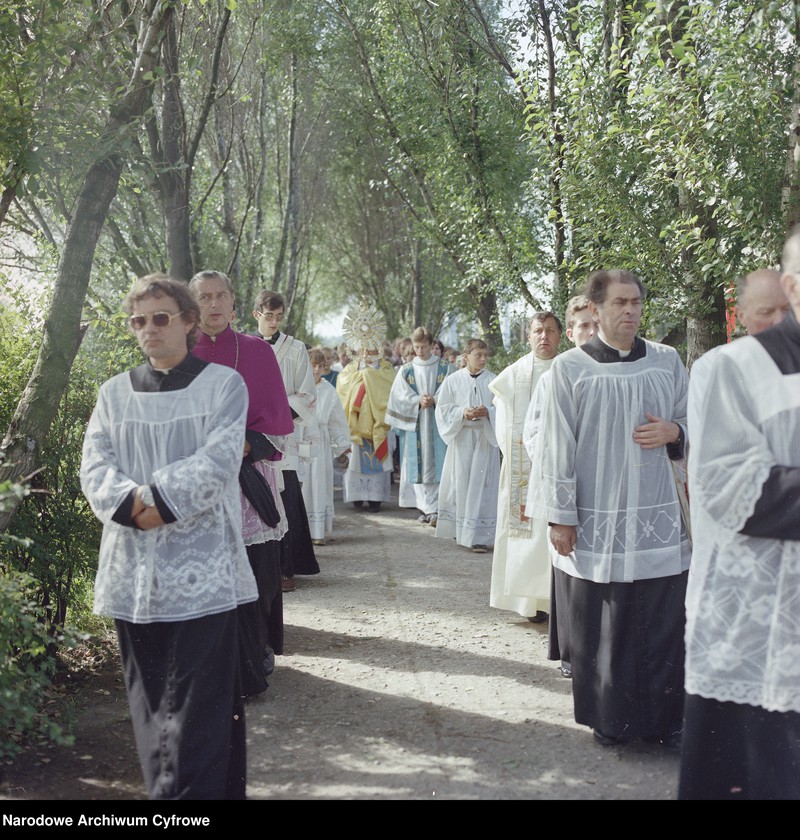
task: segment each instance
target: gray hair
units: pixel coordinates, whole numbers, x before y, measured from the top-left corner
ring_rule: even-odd
[[[194,275],[189,282],[189,289],[194,293],[198,284],[203,280],[220,279],[224,281],[233,299],[235,300],[235,291],[231,280],[225,273],[215,270],[202,270]]]

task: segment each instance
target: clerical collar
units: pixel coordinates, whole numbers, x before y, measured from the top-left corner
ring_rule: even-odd
[[[156,369],[148,361],[129,372],[133,390],[141,392],[153,392],[178,390],[188,387],[208,364],[208,363],[189,353],[180,363],[169,369]]]
[[[644,358],[646,354],[646,342],[639,336],[635,337],[632,349],[628,351],[620,351],[600,339],[599,335],[596,334],[579,348],[600,363],[631,362]]]
[[[597,335],[598,340],[608,349],[614,351],[623,359],[630,355],[632,351],[635,344],[635,336],[633,341],[629,350],[622,350],[612,345],[608,342],[606,342],[598,332]]]
[[[280,331],[276,331],[274,335],[272,337],[266,338],[265,336],[265,340],[272,345],[275,345],[277,341],[281,334]]]
[[[437,364],[440,358],[432,354],[427,360],[423,360],[416,356],[412,359],[412,363],[416,365],[426,366],[429,365]]]
[[[471,371],[467,370],[467,371],[472,378],[476,378],[481,375],[484,371],[484,370],[479,371],[476,373],[472,373]]]

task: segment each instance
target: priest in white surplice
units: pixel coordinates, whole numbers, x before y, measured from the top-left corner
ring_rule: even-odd
[[[495,415],[489,384],[496,375],[485,369],[489,348],[481,339],[470,339],[466,344],[464,354],[465,366],[445,379],[435,409],[435,414],[439,432],[448,447],[445,459],[440,486],[438,519],[436,529],[436,537],[455,538],[458,544],[469,547],[476,553],[486,553],[494,543],[496,529],[497,495],[500,467],[500,461],[494,425]]]
[[[296,588],[295,575],[317,575],[321,571],[314,552],[301,486],[310,460],[316,452],[314,435],[316,431],[315,413],[317,394],[305,344],[301,341],[281,332],[279,328],[285,316],[285,304],[281,295],[271,290],[262,290],[256,297],[253,315],[258,325],[258,332],[272,347],[280,368],[294,423],[292,448],[275,467],[280,471],[283,487],[281,493],[288,520],[288,530],[281,541],[282,588],[284,592],[293,592]]]
[[[528,340],[531,352],[503,370],[489,385],[496,410],[496,436],[503,456],[498,493],[497,524],[490,591],[490,606],[515,612],[536,622],[545,620],[550,608],[551,561],[547,538],[547,523],[544,519],[533,520],[524,514],[531,466],[531,461],[523,443],[524,421],[538,380],[549,368],[557,353],[562,331],[561,321],[551,312],[535,312],[528,323]]]
[[[643,288],[639,277],[625,270],[603,270],[590,275],[586,292],[599,334],[582,345],[557,356],[548,375],[541,413],[543,508],[532,512],[548,518],[551,542],[557,553],[554,574],[563,576],[569,615],[575,721],[593,728],[595,740],[605,746],[617,746],[637,737],[678,751],[683,713],[684,603],[691,551],[672,462],[683,458],[685,439],[688,376],[676,349],[637,337],[642,314]]]
[[[103,528],[94,594],[94,613],[114,618],[137,748],[150,800],[246,799],[246,737],[237,648],[238,606],[258,600],[258,590],[244,545],[238,476],[246,439],[248,392],[244,379],[232,368],[208,363],[191,354],[200,310],[186,283],[156,274],[138,279],[124,303],[129,325],[148,361],[128,372],[117,374],[102,385],[86,431],[80,473],[81,488]]]
[[[541,496],[542,487],[541,474],[541,408],[550,372],[546,371],[539,379],[524,421],[522,437],[524,446],[531,460],[531,468],[525,512],[533,513]],[[552,558],[554,551],[548,540],[550,579],[550,602],[548,636],[548,660],[560,660],[560,673],[567,678],[571,678],[572,672],[569,650],[569,614],[566,608],[557,608],[560,601],[566,604],[566,596],[563,590],[563,579],[552,574]],[[588,299],[583,294],[572,297],[566,307],[564,321],[567,338],[578,348],[594,336],[596,327],[590,311]],[[534,521],[541,523],[542,519]]]
[[[385,421],[397,431],[401,450],[401,466],[399,490],[399,507],[416,508],[421,512],[417,520],[435,526],[437,519],[439,486],[447,446],[439,434],[435,418],[436,397],[450,369],[448,363],[433,354],[433,335],[424,327],[418,327],[411,336],[415,355],[411,361],[401,366],[392,385],[385,415]]]
[[[729,344],[715,354],[704,389],[704,400],[696,406],[688,466],[692,511],[702,510],[703,532],[693,529],[696,538],[687,595],[685,731],[678,791],[680,800],[800,800],[800,688],[798,606],[800,587],[800,289],[800,227],[794,227],[783,248],[781,282],[791,308],[780,323]]]

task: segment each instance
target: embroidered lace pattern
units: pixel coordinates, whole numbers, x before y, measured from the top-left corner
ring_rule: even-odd
[[[686,691],[704,697],[759,706],[772,711],[800,711],[800,544],[796,540],[753,537],[740,532],[752,515],[772,466],[800,467],[800,375],[782,375],[758,341],[744,337],[720,352],[711,370],[689,451],[689,483],[695,544],[687,594],[686,667]]]
[[[548,431],[535,444],[541,447],[541,494],[532,513],[551,522],[577,526],[577,545],[573,556],[553,558],[555,565],[571,575],[597,582],[622,582],[675,575],[688,568],[691,551],[682,518],[672,468],[664,446],[650,451],[635,444],[632,437],[634,428],[646,421],[646,412],[685,424],[688,382],[681,360],[673,349],[647,341],[647,356],[634,362],[602,364],[579,349],[571,350],[554,359],[542,397],[541,426]]]
[[[81,476],[82,490],[104,527],[95,586],[94,612],[138,623],[183,620],[230,610],[240,603],[255,600],[258,595],[241,536],[241,509],[238,479],[248,400],[243,378],[229,368],[210,364],[187,389],[168,392],[135,392],[126,373],[115,377],[101,386],[84,442]],[[147,531],[116,524],[111,518],[133,487],[153,482],[178,521]]]

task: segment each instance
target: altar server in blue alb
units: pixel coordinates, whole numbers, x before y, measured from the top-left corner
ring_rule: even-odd
[[[411,336],[415,354],[411,361],[402,365],[397,374],[390,393],[385,416],[386,422],[398,432],[401,463],[399,491],[399,507],[419,509],[418,521],[435,526],[437,521],[439,486],[447,447],[438,431],[435,415],[437,396],[450,370],[449,364],[433,353],[433,336],[426,327],[418,327]]]

